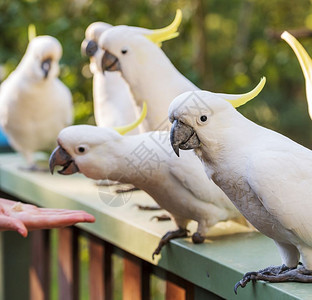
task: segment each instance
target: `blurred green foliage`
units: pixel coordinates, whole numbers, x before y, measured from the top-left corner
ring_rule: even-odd
[[[75,106],[75,123],[93,123],[92,81],[88,74],[86,67],[88,63],[87,58],[81,57],[80,48],[86,26],[95,21],[104,21],[114,25],[123,24],[152,28],[159,28],[165,26],[174,18],[175,10],[180,7],[183,12],[183,21],[181,25],[179,38],[164,43],[163,50],[182,73],[201,88],[217,92],[240,93],[246,92],[255,86],[263,75],[267,77],[267,83],[263,91],[256,99],[239,109],[247,117],[262,125],[278,131],[311,148],[312,144],[312,123],[307,112],[304,79],[298,62],[292,50],[279,36],[284,30],[301,29],[308,33],[312,27],[312,12],[311,1],[305,0],[292,1],[278,0],[232,0],[196,0],[192,1],[180,0],[134,0],[127,2],[119,0],[64,0],[60,1],[44,0],[0,0],[0,60],[2,80],[15,68],[24,53],[28,42],[27,29],[29,24],[34,23],[39,35],[47,34],[56,37],[63,46],[63,51],[61,79],[72,90]],[[312,37],[301,37],[300,41],[312,55]]]

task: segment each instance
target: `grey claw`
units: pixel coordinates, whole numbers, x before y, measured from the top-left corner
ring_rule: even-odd
[[[240,287],[244,288],[251,279],[252,281],[252,276],[257,276],[258,272],[250,272],[246,273],[240,281],[235,284],[234,289],[235,294],[237,295],[237,291],[238,287]]]
[[[240,285],[241,287],[240,281],[236,283],[234,287],[234,292],[237,296],[237,290]]]
[[[152,257],[153,261],[155,257],[155,255],[159,255],[160,251],[159,247],[157,247],[157,249],[153,252]]]
[[[238,282],[235,284],[234,289],[235,294],[237,295],[237,291],[238,287],[242,287],[243,288],[245,287],[247,283],[250,279],[247,281],[246,282],[244,278],[242,279]]]

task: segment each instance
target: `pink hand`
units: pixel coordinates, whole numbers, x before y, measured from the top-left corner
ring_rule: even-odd
[[[95,218],[91,215],[83,211],[77,210],[57,209],[41,208],[28,204],[22,204],[22,203],[4,199],[0,199],[0,204],[3,208],[0,212],[0,230],[15,230],[25,237],[28,230],[58,228],[73,225],[79,222],[94,222]]]

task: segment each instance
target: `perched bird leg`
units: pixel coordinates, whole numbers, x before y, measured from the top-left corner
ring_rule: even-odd
[[[172,218],[168,215],[166,214],[163,214],[163,215],[150,217],[152,218],[150,220],[152,221],[153,219],[157,219],[158,222],[163,221],[170,221],[171,219]]]
[[[281,272],[281,273],[276,275],[272,275],[260,274],[256,276],[255,280],[262,280],[272,282],[288,282],[286,281],[295,282],[312,283],[312,271],[308,270],[305,268],[301,266],[302,267],[292,268],[294,269],[289,268],[285,271]]]
[[[157,248],[155,250],[152,255],[153,260],[154,258],[154,256],[159,254],[163,246],[164,246],[171,240],[177,238],[187,237],[188,230],[185,228],[183,228],[179,227],[179,229],[174,231],[170,231],[165,234],[161,239],[159,243]]]
[[[274,266],[266,268],[257,272],[249,272],[245,274],[243,278],[234,286],[234,291],[237,295],[237,287],[245,287],[249,281],[253,280],[254,281],[261,280],[271,282],[295,282],[312,283],[312,271],[308,270],[301,265],[296,268],[290,268],[285,265],[280,266]]]

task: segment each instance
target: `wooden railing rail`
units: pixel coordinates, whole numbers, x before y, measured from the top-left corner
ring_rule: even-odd
[[[162,235],[167,231],[176,228],[173,222],[159,223],[150,220],[156,212],[141,212],[135,207],[134,203],[153,204],[153,200],[142,191],[133,193],[130,201],[124,206],[117,208],[107,206],[103,194],[99,195],[99,188],[90,180],[80,175],[67,177],[56,175],[23,172],[17,167],[24,162],[18,154],[1,154],[0,159],[0,196],[41,206],[55,208],[82,209],[94,215],[97,221],[93,224],[81,223],[76,226],[57,230],[57,241],[55,245],[55,231],[45,230],[32,232],[26,239],[13,232],[0,233],[0,299],[68,300],[85,299],[116,299],[116,293],[122,294],[124,300],[153,299],[152,278],[158,278],[163,285],[162,299],[171,300],[229,299],[311,299],[312,285],[296,283],[270,284],[262,282],[252,283],[243,289],[239,289],[237,297],[233,291],[234,284],[248,271],[260,269],[267,266],[280,264],[280,258],[273,241],[256,232],[250,233],[242,233],[224,236],[212,236],[202,245],[193,245],[190,239],[181,239],[173,241],[163,248],[162,253],[153,260],[152,254]],[[86,252],[88,259],[87,275],[81,270],[80,245],[81,236],[88,245]],[[116,266],[114,262],[116,257],[122,258],[123,262],[121,275],[116,279]],[[57,255],[57,261],[50,258]],[[58,271],[54,272],[57,263]],[[56,285],[58,292],[55,296]]]

